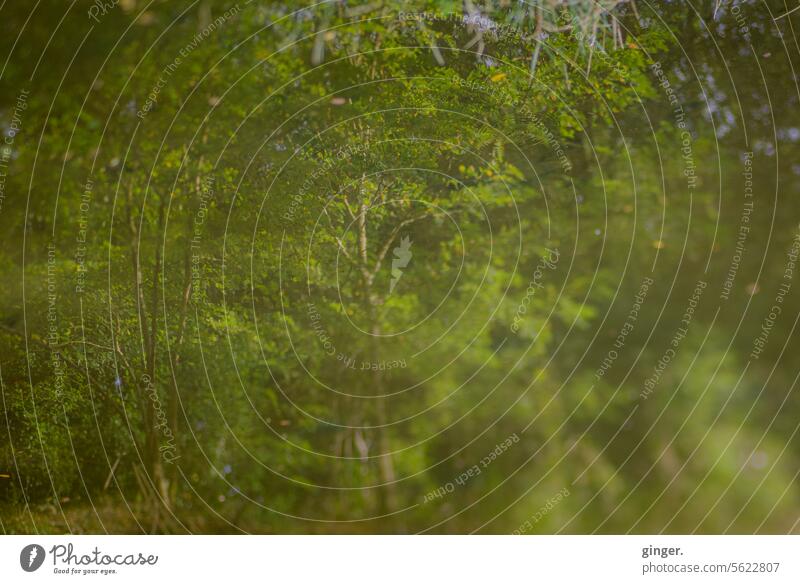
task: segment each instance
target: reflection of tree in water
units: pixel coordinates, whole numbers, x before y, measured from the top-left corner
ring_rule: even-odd
[[[27,24],[2,75],[4,119],[18,118],[7,154],[1,215],[5,236],[2,379],[9,447],[0,450],[4,505],[13,510],[10,530],[98,529],[112,518],[127,530],[196,531],[513,531],[563,488],[571,494],[536,524],[540,532],[643,530],[790,530],[795,497],[793,368],[786,360],[798,302],[788,291],[757,361],[749,358],[783,281],[798,219],[788,196],[796,182],[797,96],[788,34],[781,40],[765,7],[718,5],[715,18],[684,5],[656,14],[646,5],[626,3],[610,14],[582,1],[552,13],[538,5],[436,18],[437,5],[418,7],[432,17],[398,18],[394,6],[352,9],[337,4],[293,13],[278,5],[244,9],[216,27],[171,70],[144,118],[136,116],[175,55],[230,7],[205,1],[158,36],[186,7],[158,6],[127,33],[133,2],[109,11],[79,51],[90,20],[70,13],[49,47],[59,11],[43,11]],[[521,438],[461,487],[423,505],[423,499],[482,461],[512,436]],[[6,8],[8,31],[21,31],[29,11]],[[559,261],[534,278],[538,264],[555,248]],[[682,326],[700,280],[709,284]],[[657,367],[658,382],[644,401],[640,395]],[[729,288],[723,288],[738,244],[737,268]],[[746,208],[745,180],[752,181],[752,212]],[[34,68],[44,47],[48,75]]]

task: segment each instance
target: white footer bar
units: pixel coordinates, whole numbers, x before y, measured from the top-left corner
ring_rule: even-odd
[[[494,582],[579,582],[581,577],[593,582],[716,582],[769,583],[800,582],[800,536],[334,536],[30,536],[0,536],[0,582],[97,581],[118,583],[135,582],[177,582],[188,577],[204,582],[224,579],[229,582],[376,583],[397,584],[446,582],[459,584]]]

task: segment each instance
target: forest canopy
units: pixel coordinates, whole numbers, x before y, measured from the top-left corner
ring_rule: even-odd
[[[548,0],[525,2],[393,1],[298,4],[241,0],[48,2],[2,5],[0,109],[4,140],[0,159],[1,309],[0,522],[7,533],[58,532],[187,533],[524,533],[788,531],[796,529],[798,460],[793,335],[798,309],[794,269],[800,243],[800,212],[789,195],[797,189],[798,87],[790,71],[798,52],[783,35],[792,24],[781,3]]]

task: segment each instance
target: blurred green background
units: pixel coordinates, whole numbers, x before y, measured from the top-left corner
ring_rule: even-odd
[[[0,185],[0,348],[0,525],[5,533],[473,533],[786,533],[798,528],[797,316],[798,156],[797,16],[782,2],[388,2],[297,4],[211,1],[15,2],[0,5],[0,119],[3,129]]]

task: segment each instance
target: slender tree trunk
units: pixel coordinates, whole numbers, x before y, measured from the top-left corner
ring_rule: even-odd
[[[157,235],[155,242],[155,258],[153,270],[150,318],[150,330],[148,344],[147,368],[149,377],[153,385],[152,391],[158,396],[156,382],[156,353],[159,317],[158,312],[159,305],[158,297],[162,271],[161,238],[164,227],[165,201],[163,198],[159,206],[159,215]],[[161,503],[167,512],[171,512],[171,502],[169,482],[159,446],[163,432],[165,420],[159,420],[159,410],[155,400],[151,399],[153,409],[152,414],[153,426],[147,430],[153,437],[150,454],[150,470],[152,481],[157,492]],[[160,505],[154,510],[154,514],[160,517],[162,509]],[[165,415],[162,405],[161,414]],[[160,520],[155,527],[158,529]]]
[[[161,530],[163,512],[171,513],[171,503],[169,481],[164,466],[159,447],[163,423],[159,421],[158,394],[156,382],[156,351],[158,328],[158,296],[162,267],[161,249],[158,235],[163,231],[165,206],[165,200],[160,201],[158,228],[156,239],[150,301],[149,320],[145,305],[144,282],[140,251],[141,241],[141,231],[137,226],[132,213],[132,190],[129,190],[129,222],[133,238],[132,245],[132,256],[134,272],[134,282],[137,300],[139,317],[144,347],[144,366],[147,384],[142,390],[144,407],[142,414],[144,439],[144,450],[142,454],[143,475],[138,482],[151,517],[151,531],[156,532]]]
[[[373,293],[374,273],[369,269],[368,256],[367,205],[363,190],[364,177],[362,177],[362,188],[358,219],[359,238],[358,242],[359,254],[362,264],[362,294],[370,325],[371,334],[369,356],[373,364],[379,364],[381,359],[381,328],[376,309],[378,297]],[[379,455],[379,476],[384,486],[378,491],[378,508],[381,516],[397,511],[399,502],[391,443],[387,423],[386,398],[375,399],[375,413],[378,427],[376,431]],[[373,371],[373,385],[376,395],[385,395],[384,373],[376,367]],[[385,519],[384,523],[390,526],[392,531],[400,530],[394,519]]]
[[[384,485],[382,489],[379,501],[381,515],[397,511],[399,507],[399,500],[397,491],[396,478],[389,429],[386,425],[388,421],[386,406],[386,398],[375,399],[375,406],[378,429],[378,449],[380,453],[379,463],[381,480]],[[374,304],[371,311],[372,325],[371,331],[373,336],[371,342],[372,349],[370,357],[373,364],[379,364],[382,357],[380,349],[381,336],[381,326],[375,317]],[[374,372],[374,388],[377,395],[385,395],[384,372],[377,369]],[[392,531],[397,531],[400,527],[393,519],[387,523],[392,526]]]

